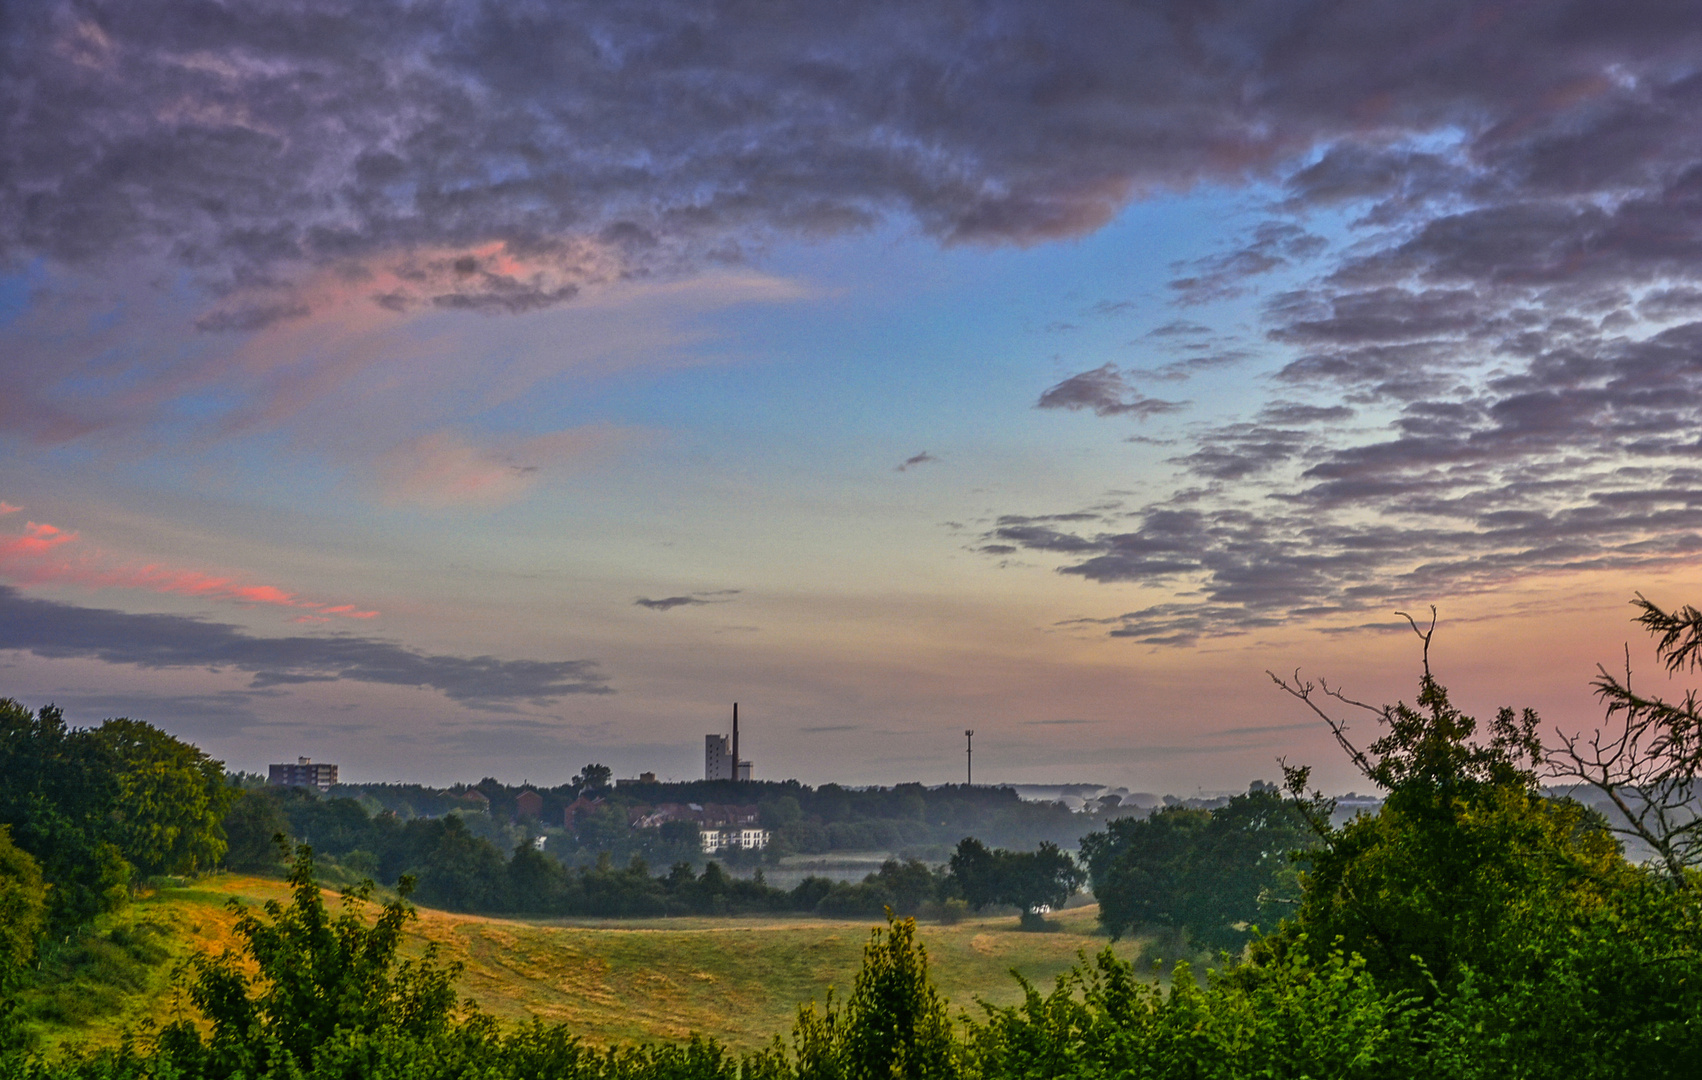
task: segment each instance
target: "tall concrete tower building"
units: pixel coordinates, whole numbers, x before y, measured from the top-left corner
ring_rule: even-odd
[[[719,734],[706,734],[705,739],[705,780],[730,780],[747,781],[751,779],[752,762],[740,758],[738,708],[736,702],[733,707],[733,723],[731,737]]]
[[[730,740],[726,735],[708,734],[705,738],[705,771],[704,775],[706,780],[733,780],[733,759],[730,747]]]

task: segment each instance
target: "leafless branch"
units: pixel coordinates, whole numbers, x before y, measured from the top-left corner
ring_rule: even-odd
[[[1431,617],[1428,629],[1422,631],[1413,616],[1406,612],[1398,611],[1394,613],[1406,619],[1414,632],[1421,640],[1423,644],[1423,662],[1424,676],[1427,681],[1432,679],[1428,656],[1433,636],[1436,628],[1438,616],[1435,605],[1430,605]]]
[[[1675,888],[1695,887],[1686,869],[1702,865],[1702,804],[1698,800],[1697,776],[1702,770],[1702,708],[1693,689],[1677,704],[1633,691],[1628,646],[1623,680],[1600,668],[1592,686],[1605,705],[1604,725],[1586,738],[1557,731],[1558,745],[1546,755],[1549,776],[1586,785],[1601,793],[1617,812],[1619,821],[1609,821],[1612,829],[1649,847]],[[1669,615],[1640,595],[1632,602],[1643,611],[1637,621],[1659,637],[1657,651],[1670,671],[1702,663],[1702,613],[1689,606]]]
[[[1267,669],[1267,675],[1283,690],[1304,703],[1327,724],[1336,740],[1359,770],[1369,778],[1371,774],[1372,765],[1367,755],[1348,739],[1348,723],[1329,714],[1313,697],[1318,693],[1347,705],[1367,711],[1381,719],[1386,717],[1386,708],[1371,705],[1349,698],[1338,689],[1331,689],[1323,679],[1316,683],[1302,679],[1297,668],[1291,683]]]

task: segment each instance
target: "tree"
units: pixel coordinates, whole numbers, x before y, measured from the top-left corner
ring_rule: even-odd
[[[69,933],[101,913],[117,909],[127,900],[132,868],[110,837],[109,823],[117,793],[112,762],[88,732],[67,727],[62,711],[51,705],[34,712],[13,699],[0,699],[0,825],[10,826],[12,842],[35,860],[48,883],[48,933],[59,937]]]
[[[1090,834],[1082,839],[1081,851],[1088,868],[1092,891],[1100,906],[1099,921],[1115,940],[1143,925],[1181,926],[1180,894],[1187,889],[1187,869],[1201,833],[1211,819],[1208,811],[1180,806],[1166,806],[1144,819],[1131,817],[1110,822],[1105,831]]]
[[[609,767],[593,763],[585,766],[578,775],[573,778],[573,783],[577,786],[587,790],[608,788],[613,771]]]
[[[419,882],[421,899],[453,911],[506,910],[508,906],[506,864],[501,851],[487,840],[473,836],[458,816],[452,815],[432,824],[436,833],[427,849]]]
[[[1227,805],[1213,810],[1186,866],[1186,888],[1176,903],[1177,924],[1202,944],[1219,949],[1239,949],[1258,927],[1273,927],[1300,895],[1296,861],[1313,842],[1313,835],[1302,815],[1274,788],[1233,796]]]
[[[223,763],[212,759],[198,748],[145,723],[125,718],[109,719],[91,734],[111,763],[116,790],[110,817],[111,836],[125,857],[140,874],[187,873],[216,865],[227,849],[222,820],[236,792],[224,783]]]
[[[14,1000],[12,993],[18,980],[35,955],[40,937],[46,926],[47,891],[38,865],[30,855],[13,844],[6,826],[0,825],[0,1051],[9,1043],[9,1013]]]
[[[802,820],[803,814],[798,800],[790,795],[783,795],[778,798],[765,801],[759,805],[762,826],[771,830],[779,830],[794,826]]]
[[[915,920],[889,917],[886,930],[874,929],[864,951],[863,963],[844,1006],[836,1009],[831,989],[822,1012],[811,1001],[800,1009],[794,1032],[797,1080],[887,1080],[904,1077],[950,1080],[960,1074],[947,1004],[929,980],[926,949],[915,938]]]
[[[285,848],[277,842],[280,837],[287,839],[291,833],[290,823],[274,798],[264,790],[245,790],[239,792],[226,813],[223,824],[227,842],[225,865],[236,871],[274,871],[282,867],[286,859]]]
[[[1084,837],[1081,845],[1103,925],[1115,939],[1142,925],[1162,925],[1184,930],[1198,943],[1216,948],[1237,948],[1250,938],[1253,924],[1273,925],[1284,900],[1291,901],[1299,892],[1292,855],[1313,839],[1303,817],[1275,790],[1260,787],[1232,798],[1226,806],[1210,811],[1179,806],[1164,807],[1146,819],[1131,817],[1110,822],[1105,830]]]
[[[559,862],[540,851],[529,841],[523,841],[516,846],[507,866],[509,889],[515,910],[534,913],[546,913],[555,910],[559,904],[566,887],[566,871]]]
[[[1600,666],[1594,688],[1606,707],[1607,728],[1599,729],[1588,739],[1559,732],[1560,744],[1547,754],[1550,777],[1587,785],[1604,795],[1619,814],[1609,827],[1648,846],[1663,869],[1668,886],[1678,889],[1698,889],[1698,875],[1686,872],[1702,864],[1702,806],[1697,774],[1702,773],[1702,712],[1694,689],[1676,703],[1634,691],[1628,652],[1623,681]],[[1637,593],[1632,603],[1642,612],[1635,620],[1657,639],[1657,655],[1670,674],[1702,666],[1702,611],[1688,605],[1674,612],[1666,612]]]
[[[1334,944],[1365,957],[1380,985],[1427,996],[1456,985],[1468,970],[1489,970],[1511,979],[1530,960],[1517,958],[1522,939],[1606,902],[1625,870],[1616,844],[1596,816],[1574,802],[1543,799],[1535,769],[1541,756],[1536,713],[1503,708],[1489,726],[1488,741],[1476,739],[1477,721],[1456,709],[1430,671],[1428,652],[1435,625],[1423,631],[1409,618],[1425,649],[1417,703],[1375,707],[1354,701],[1326,684],[1272,679],[1323,718],[1352,761],[1388,795],[1378,815],[1362,815],[1338,829],[1330,824],[1331,802],[1316,792],[1307,795],[1308,769],[1285,766],[1288,790],[1320,841],[1309,855],[1304,894],[1293,921],[1259,946],[1268,957],[1301,946],[1319,960]],[[1348,725],[1325,706],[1331,703],[1367,711],[1379,721],[1383,734],[1363,750],[1350,740]]]
[[[312,849],[298,846],[288,880],[293,895],[289,906],[269,900],[260,914],[232,899],[239,950],[212,957],[200,953],[191,960],[194,976],[188,995],[210,1026],[205,1043],[193,1022],[177,1021],[162,1032],[160,1042],[185,1074],[221,1078],[236,1076],[311,1074],[316,1052],[336,1035],[386,1033],[423,1041],[450,1029],[456,1001],[453,985],[460,964],[438,965],[436,943],[428,944],[419,960],[398,961],[405,925],[418,916],[405,900],[413,882],[404,878],[395,901],[383,906],[372,926],[365,917],[371,890],[370,882],[344,894],[342,914],[331,917],[313,875]]]
[[[966,838],[959,843],[950,863],[952,876],[957,879],[963,898],[977,911],[992,904],[1018,907],[1023,927],[1033,929],[1043,925],[1043,910],[1062,906],[1078,889],[1087,876],[1069,855],[1050,842],[1042,842],[1035,852],[990,851],[976,838]]]

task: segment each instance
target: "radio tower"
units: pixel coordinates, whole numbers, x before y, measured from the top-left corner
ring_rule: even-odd
[[[972,740],[975,733],[973,729],[965,729],[966,743],[966,786],[973,786],[972,777]]]

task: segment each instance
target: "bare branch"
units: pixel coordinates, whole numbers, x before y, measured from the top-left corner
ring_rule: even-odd
[[[1296,669],[1293,685],[1267,669],[1267,675],[1283,690],[1304,703],[1327,724],[1336,740],[1356,766],[1368,778],[1372,778],[1372,765],[1367,756],[1347,738],[1348,726],[1345,721],[1338,720],[1323,709],[1313,698],[1314,691],[1321,690],[1323,694],[1347,704],[1366,709],[1380,716],[1384,715],[1384,710],[1347,698],[1339,691],[1333,691],[1325,684],[1316,685],[1302,679]]]
[[[1430,605],[1431,617],[1429,628],[1425,630],[1421,630],[1412,615],[1401,611],[1394,612],[1406,619],[1416,635],[1420,638],[1423,644],[1423,662],[1424,676],[1427,681],[1432,679],[1428,656],[1438,617],[1436,606]]]
[[[1633,692],[1628,649],[1623,681],[1599,667],[1593,687],[1605,706],[1605,723],[1587,739],[1557,731],[1558,745],[1544,756],[1550,777],[1583,784],[1599,792],[1618,815],[1609,828],[1647,847],[1675,889],[1695,887],[1687,868],[1702,865],[1702,804],[1698,800],[1697,776],[1702,770],[1702,715],[1695,691],[1689,691],[1678,704]],[[1702,614],[1688,608],[1670,617],[1639,596],[1636,602],[1646,611],[1640,621],[1663,635],[1659,648],[1670,669],[1687,662],[1695,647],[1680,640],[1691,625],[1702,627]]]

